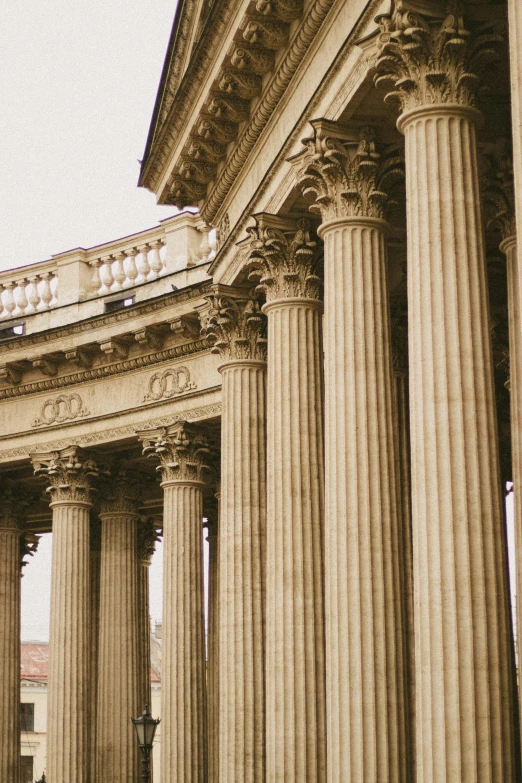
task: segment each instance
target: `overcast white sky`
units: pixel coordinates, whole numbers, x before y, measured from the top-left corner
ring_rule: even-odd
[[[0,22],[0,270],[44,260],[55,254],[80,246],[89,247],[156,225],[158,220],[174,213],[173,207],[156,207],[154,195],[136,186],[148,130],[177,0],[29,0],[2,0]],[[22,584],[22,639],[46,639],[48,634],[51,536],[44,536],[37,555],[26,568]],[[151,613],[154,620],[161,617],[161,553],[156,554],[151,571]]]

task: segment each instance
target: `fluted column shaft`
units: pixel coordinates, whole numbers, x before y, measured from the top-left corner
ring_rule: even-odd
[[[91,660],[91,730],[90,734],[91,778],[90,783],[95,783],[97,779],[96,768],[97,745],[96,741],[97,733],[98,672],[99,626],[100,592],[101,546],[101,526],[97,519],[94,523],[91,519],[90,573],[90,598],[91,632],[90,654]]]
[[[136,601],[137,621],[137,654],[138,684],[138,698],[139,712],[143,712],[144,707],[151,704],[151,678],[150,674],[151,664],[150,635],[151,634],[149,608],[149,561],[139,560],[137,567],[137,581],[136,585],[137,597]]]
[[[101,540],[100,603],[98,665],[97,742],[97,780],[109,783],[134,783],[138,777],[138,755],[134,730],[130,719],[139,715],[145,705],[139,704],[137,646],[138,641],[136,532],[137,514],[124,510],[100,513],[102,527]]]
[[[406,140],[408,249],[409,346],[412,471],[412,511],[414,550],[417,720],[417,774],[419,783],[471,780],[482,782],[514,781],[514,757],[508,591],[502,528],[503,524],[482,225],[477,167],[474,110],[453,103],[409,110],[398,122]]]
[[[202,555],[202,483],[188,482],[164,482],[164,547],[162,673],[162,723],[161,764],[162,774],[173,783],[204,783],[206,779],[206,731],[205,645],[204,632]]]
[[[403,783],[406,779],[404,705],[404,680],[399,559],[399,527],[393,429],[393,393],[385,241],[386,222],[377,218],[346,217],[324,223],[319,230],[325,241],[325,317],[326,517],[325,521],[327,722],[328,750],[328,780],[332,783],[363,781],[367,783]]]
[[[220,780],[232,783],[262,783],[265,779],[265,692],[264,687],[265,543],[266,508],[265,453],[266,363],[262,361],[237,360],[221,365],[222,380],[221,507],[219,527],[219,578],[220,600],[219,635],[219,760]]]
[[[0,703],[0,728],[2,739],[0,750],[0,780],[17,782],[20,778],[20,598],[20,531],[15,520],[0,519]]]
[[[208,729],[208,783],[218,783],[219,779],[219,604],[219,548],[218,535],[220,511],[220,493],[216,493],[218,504],[217,519],[208,520],[207,530],[208,552],[208,622],[207,663],[207,707]]]
[[[53,512],[52,527],[51,615],[50,628],[47,723],[47,778],[64,783],[88,783],[90,774],[90,708],[91,704],[90,609],[90,504],[86,502],[63,501],[51,504]]]
[[[289,298],[270,301],[263,307],[268,317],[267,442],[266,708],[267,782],[278,783],[285,781],[320,783],[325,780],[325,686],[324,651],[323,560],[324,487],[323,482],[323,401],[321,355],[321,303],[315,299]]]

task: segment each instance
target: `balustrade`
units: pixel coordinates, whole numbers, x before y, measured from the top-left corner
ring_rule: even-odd
[[[39,273],[31,274],[26,277],[20,277],[12,279],[0,280],[0,319],[23,316],[49,309],[57,303],[58,287],[58,280],[56,268]]]

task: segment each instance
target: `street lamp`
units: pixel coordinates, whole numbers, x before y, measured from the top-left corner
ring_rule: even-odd
[[[139,747],[143,755],[142,764],[142,773],[141,775],[143,783],[150,783],[150,754],[152,749],[155,732],[160,720],[153,719],[150,714],[148,706],[146,706],[141,717],[137,719],[131,719],[135,728]]]

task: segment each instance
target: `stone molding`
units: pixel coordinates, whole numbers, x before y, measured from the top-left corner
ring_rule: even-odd
[[[45,476],[48,480],[48,486],[46,490],[50,495],[52,504],[65,503],[92,504],[93,480],[98,477],[99,471],[95,462],[88,454],[76,445],[72,445],[58,451],[53,451],[31,454],[30,457],[33,464],[35,475]]]
[[[256,291],[264,295],[269,303],[280,299],[299,298],[305,300],[319,300],[321,292],[321,279],[317,273],[320,250],[311,230],[311,222],[305,219],[291,220],[264,213],[254,214],[255,226],[247,229],[250,239],[247,261],[245,267],[250,280],[257,282]]]
[[[142,443],[144,455],[159,458],[160,464],[156,469],[162,473],[162,485],[174,482],[202,482],[204,472],[209,469],[207,462],[210,451],[207,440],[199,426],[182,421],[170,426],[138,431],[137,436]]]
[[[404,178],[404,152],[395,145],[379,145],[376,140],[376,129],[371,126],[362,127],[358,133],[359,141],[347,137],[336,124],[322,120],[312,121],[313,136],[303,140],[306,148],[297,178],[304,195],[312,193],[316,202],[310,207],[310,211],[318,213],[324,222],[343,217],[361,217],[385,220],[390,191]]]
[[[211,348],[211,352],[220,355],[225,361],[248,360],[266,361],[267,345],[266,333],[267,329],[266,318],[261,311],[261,307],[258,300],[250,296],[239,293],[235,296],[222,293],[219,286],[215,286],[212,294],[207,297],[208,308],[201,311],[202,332]]]
[[[464,22],[463,14],[464,0],[448,0],[434,4],[425,1],[397,0],[391,13],[376,17],[380,27],[379,49],[374,80],[377,86],[385,86],[388,91],[385,100],[398,103],[403,113],[419,107],[441,104],[474,108],[482,82],[482,77],[488,67],[499,59],[499,44],[503,41],[499,30],[492,24],[473,33]]]
[[[70,386],[89,381],[102,379],[114,375],[120,374],[163,362],[167,360],[186,356],[208,350],[205,340],[201,339],[193,342],[180,345],[158,352],[91,369],[78,372],[65,376],[25,384],[17,387],[0,390],[0,400],[12,398],[48,390]]]

